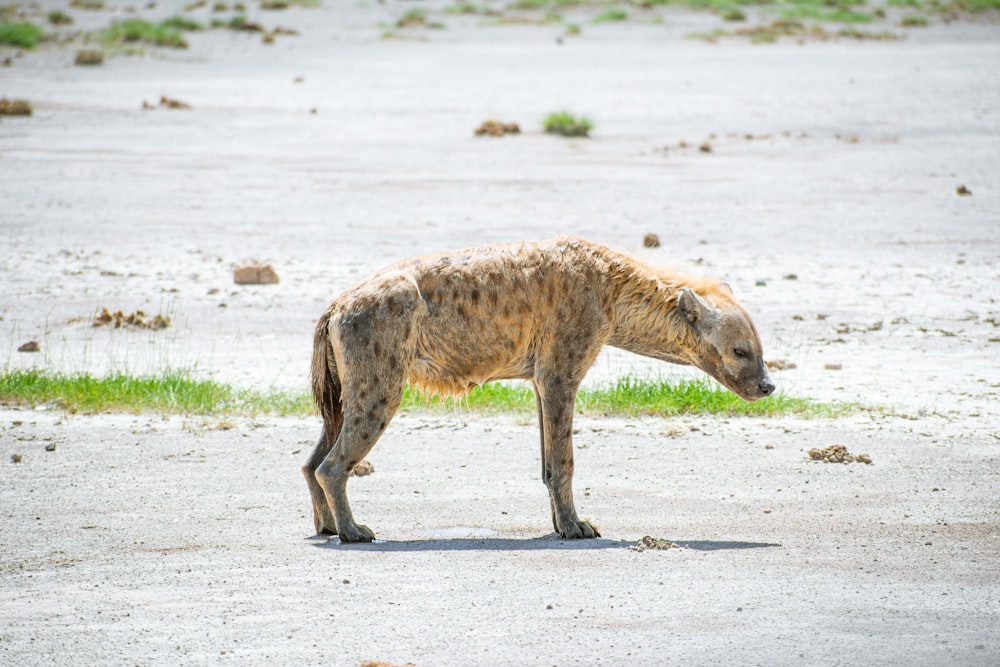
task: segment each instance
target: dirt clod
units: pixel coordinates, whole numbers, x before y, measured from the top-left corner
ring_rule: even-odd
[[[639,539],[636,544],[627,548],[631,551],[635,551],[640,552],[648,550],[666,550],[676,548],[680,548],[680,546],[667,539],[657,538],[647,535]]]
[[[36,352],[40,351],[40,344],[36,341],[30,341],[25,343],[18,347],[18,352]]]
[[[809,450],[808,454],[812,460],[820,460],[829,463],[850,463],[855,462],[869,464],[873,463],[870,456],[864,453],[855,455],[850,454],[845,446],[834,444],[821,449],[814,448]]]
[[[488,119],[481,124],[474,132],[475,136],[503,136],[506,134],[520,134],[520,126],[516,123],[505,123],[492,119]]]
[[[167,328],[170,324],[170,317],[157,314],[151,317],[147,315],[141,310],[137,310],[133,313],[126,315],[120,310],[113,312],[104,307],[101,313],[96,316],[93,322],[93,327],[110,326],[114,328],[130,327],[158,330]]]
[[[956,188],[956,194],[960,196],[971,196],[972,192],[964,185],[961,185]]]
[[[33,112],[30,102],[23,100],[13,100],[6,98],[0,98],[0,115],[25,116],[31,116]]]
[[[20,463],[24,460],[23,459],[22,455],[16,453],[11,455],[11,462],[14,463]]]
[[[838,363],[824,363],[824,369],[829,370],[842,370],[842,364]]]
[[[643,241],[643,246],[647,248],[657,248],[661,245],[659,237],[655,234],[649,233],[644,236]]]
[[[240,265],[234,269],[234,282],[237,284],[277,284],[280,278],[271,264],[263,264],[256,261],[251,261]]]

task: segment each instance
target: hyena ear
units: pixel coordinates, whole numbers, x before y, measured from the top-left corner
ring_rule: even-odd
[[[690,288],[685,287],[681,289],[678,295],[677,306],[678,310],[684,319],[692,326],[697,327],[708,319],[714,312],[710,306]]]
[[[729,284],[725,282],[720,282],[722,283],[719,283],[720,288],[725,292],[727,292],[730,296],[734,296],[733,290]]]

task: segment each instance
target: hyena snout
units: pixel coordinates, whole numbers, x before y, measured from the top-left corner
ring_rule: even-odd
[[[774,392],[775,388],[774,384],[769,377],[766,377],[760,381],[757,387],[758,391],[761,395],[766,397],[770,395]]]

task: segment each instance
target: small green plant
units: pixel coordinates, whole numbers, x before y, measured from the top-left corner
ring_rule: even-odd
[[[790,20],[812,19],[825,22],[858,23],[865,23],[872,22],[875,18],[872,14],[855,10],[854,5],[860,3],[853,3],[849,0],[799,0],[781,11],[782,18]]]
[[[926,27],[929,23],[927,17],[919,15],[907,15],[902,18],[900,22],[900,26],[909,28],[918,27]]]
[[[547,133],[570,137],[588,137],[590,132],[594,126],[591,120],[585,117],[577,117],[566,111],[550,113],[543,121],[543,129]]]
[[[47,13],[46,18],[49,23],[56,26],[72,25],[74,19],[68,14],[60,10],[54,10]]]
[[[746,20],[746,14],[738,7],[728,7],[721,11],[720,15],[723,20],[733,22],[741,22]]]
[[[30,22],[16,23],[9,23],[5,22],[0,24],[0,44],[7,44],[18,47],[27,48],[33,48],[37,42],[43,35],[44,31],[38,26]]]
[[[103,0],[72,0],[69,6],[87,10],[95,11],[104,9],[105,5]]]
[[[593,18],[593,23],[598,24],[608,22],[616,22],[628,20],[628,13],[625,9],[618,7],[609,7]]]
[[[579,36],[583,32],[578,24],[568,23],[565,27],[566,31],[566,35],[571,36]]]

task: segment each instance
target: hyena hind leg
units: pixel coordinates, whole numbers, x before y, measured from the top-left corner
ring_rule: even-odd
[[[384,431],[400,404],[402,396],[402,381],[399,386],[393,389],[390,397],[384,395],[366,404],[353,401],[345,403],[344,425],[335,444],[315,470],[315,478],[332,506],[337,534],[342,542],[371,542],[374,538],[374,532],[366,526],[358,524],[354,519],[347,496],[346,485],[355,467],[368,454]]]
[[[320,436],[318,443],[306,464],[301,468],[307,483],[311,496],[314,518],[314,523],[317,535],[333,535],[337,533],[335,518],[330,506],[325,492],[316,478],[315,471],[327,456],[334,443],[333,438],[328,438],[324,428]]]

